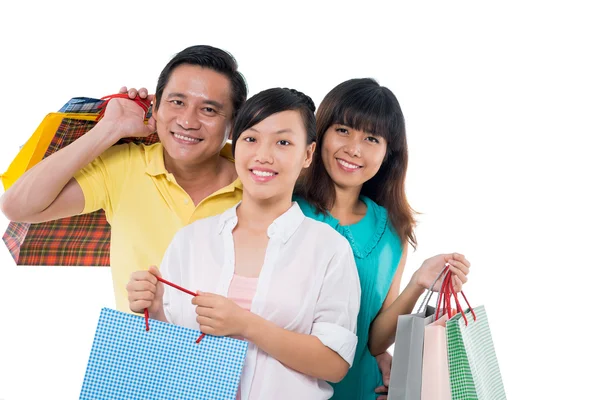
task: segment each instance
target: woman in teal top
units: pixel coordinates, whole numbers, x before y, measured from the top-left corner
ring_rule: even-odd
[[[463,255],[456,253],[439,255],[426,260],[413,276],[404,291],[398,296],[401,276],[406,262],[406,243],[416,246],[414,213],[406,199],[404,185],[408,161],[404,119],[399,103],[391,91],[371,79],[352,79],[337,86],[326,95],[317,112],[317,144],[312,164],[298,186],[296,200],[306,215],[330,225],[347,238],[353,250],[361,285],[361,302],[357,326],[358,343],[353,364],[345,378],[334,385],[334,400],[373,399],[386,390],[381,370],[389,375],[392,359],[385,351],[394,342],[397,316],[410,313],[419,297],[448,262],[454,275],[454,282],[457,292],[466,280],[470,265]]]
[[[372,201],[367,197],[361,196],[361,200],[366,206],[366,214],[360,221],[351,225],[341,225],[339,221],[330,214],[321,214],[305,200],[299,198],[297,201],[306,216],[327,223],[348,239],[351,245],[354,255],[361,285],[361,302],[357,325],[357,333],[358,341],[355,359],[353,365],[342,382],[338,384],[332,384],[334,388],[334,399],[375,398],[375,388],[381,384],[381,374],[376,360],[368,350],[369,327],[379,312],[387,294],[401,258],[402,250],[401,243],[398,236],[388,223],[386,210]],[[368,396],[359,397],[357,393],[363,393]]]

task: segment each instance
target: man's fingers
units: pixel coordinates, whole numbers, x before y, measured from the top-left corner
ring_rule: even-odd
[[[150,134],[156,132],[156,121],[153,116],[149,118],[149,119],[146,126]]]

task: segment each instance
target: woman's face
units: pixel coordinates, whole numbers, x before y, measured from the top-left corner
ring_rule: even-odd
[[[270,200],[280,198],[291,198],[294,187],[301,171],[310,165],[315,147],[314,143],[307,145],[307,133],[300,114],[296,111],[284,111],[270,116],[252,127],[241,133],[236,143],[235,156],[235,167],[244,188],[244,194],[259,200]]]
[[[326,170],[336,186],[343,189],[360,187],[378,172],[386,155],[387,143],[383,137],[350,128],[350,127],[334,123],[325,133],[323,140],[321,154]]]

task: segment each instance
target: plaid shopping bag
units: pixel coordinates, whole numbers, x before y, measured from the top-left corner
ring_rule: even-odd
[[[89,214],[36,224],[11,222],[2,238],[17,265],[102,266],[110,266],[110,226],[106,220],[105,213],[101,210]],[[48,114],[2,176],[2,181],[6,190],[27,170],[45,158],[73,142],[94,127],[99,116],[111,96],[106,99],[96,99],[80,97],[73,98],[63,106],[59,112]],[[116,144],[131,142],[149,145],[157,142],[159,137],[155,134],[145,138],[128,138],[120,141]]]
[[[199,331],[149,319],[149,332],[144,329],[144,317],[120,312],[105,307],[101,312],[80,394],[80,400],[115,399],[123,400],[132,399],[204,399],[235,400],[247,349],[247,342],[227,337],[205,336],[197,343]]]
[[[466,311],[466,322],[461,314],[457,314],[446,323],[448,351],[448,358],[452,396],[452,400],[501,400],[506,399],[504,388],[485,309],[482,305]]]
[[[74,97],[67,102],[58,112],[65,113],[98,113],[101,109],[106,100],[84,97]]]

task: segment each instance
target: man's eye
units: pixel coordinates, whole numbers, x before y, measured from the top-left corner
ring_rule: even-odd
[[[184,104],[182,101],[178,100],[171,100],[170,102],[175,105],[180,106]]]

